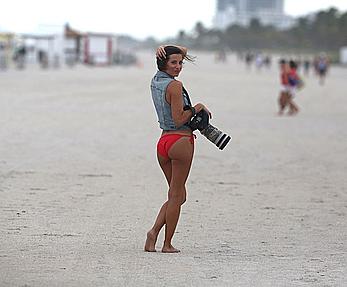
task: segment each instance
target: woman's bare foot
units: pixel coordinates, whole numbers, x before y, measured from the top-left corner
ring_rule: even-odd
[[[165,253],[178,253],[181,251],[175,248],[171,245],[166,246],[164,245],[162,249],[162,252]]]
[[[293,116],[298,113],[298,110],[291,110],[293,111],[289,111],[288,114],[289,116]]]
[[[157,235],[154,231],[150,230],[147,234],[147,238],[145,244],[144,250],[148,252],[156,252],[155,246],[157,238]]]

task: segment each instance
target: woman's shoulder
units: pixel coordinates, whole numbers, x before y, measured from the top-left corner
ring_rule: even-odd
[[[183,85],[182,84],[181,82],[175,79],[176,80],[171,81],[167,87],[167,91],[170,93],[176,93],[181,94]]]
[[[168,88],[182,88],[183,85],[181,81],[175,79],[169,83]]]

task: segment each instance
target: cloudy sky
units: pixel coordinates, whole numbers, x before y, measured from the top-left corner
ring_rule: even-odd
[[[110,1],[104,0],[92,1],[86,0],[82,1],[78,0],[22,0],[18,1],[1,1],[0,31],[5,31],[23,33],[29,33],[51,31],[67,22],[74,28],[86,32],[107,32],[119,34],[127,34],[142,39],[151,36],[161,39],[171,36],[175,36],[179,30],[191,31],[196,22],[200,21],[207,27],[211,27],[216,8],[216,0],[177,0],[173,1],[159,0],[116,0]],[[334,6],[342,11],[347,11],[347,0],[285,0],[285,12],[290,15],[297,16]]]

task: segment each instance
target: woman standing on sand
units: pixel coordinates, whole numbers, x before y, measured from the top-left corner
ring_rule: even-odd
[[[150,252],[155,252],[156,240],[161,229],[165,224],[165,238],[162,252],[169,253],[176,253],[180,251],[172,246],[171,242],[177,225],[180,214],[181,206],[186,201],[186,191],[185,184],[189,174],[194,152],[194,136],[188,123],[194,115],[204,109],[211,115],[205,106],[201,102],[192,107],[189,97],[181,82],[174,78],[180,74],[184,60],[192,61],[192,58],[187,55],[187,48],[179,46],[166,45],[168,46],[161,46],[157,49],[156,56],[158,70],[151,82],[151,90],[153,102],[156,110],[160,126],[162,133],[157,145],[157,159],[169,186],[168,199],[162,206],[153,226],[148,232],[144,250]]]

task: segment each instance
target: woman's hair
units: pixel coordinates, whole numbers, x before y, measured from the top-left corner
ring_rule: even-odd
[[[180,54],[184,57],[182,58],[193,63],[194,59],[192,56],[186,55],[184,53],[181,49],[175,46],[165,46],[166,57],[164,58],[165,59],[156,57],[157,65],[157,66],[160,71],[164,71],[166,67],[166,65],[169,59],[169,56],[173,54]]]
[[[297,64],[294,60],[290,60],[289,63],[290,68],[295,69],[297,69]]]

